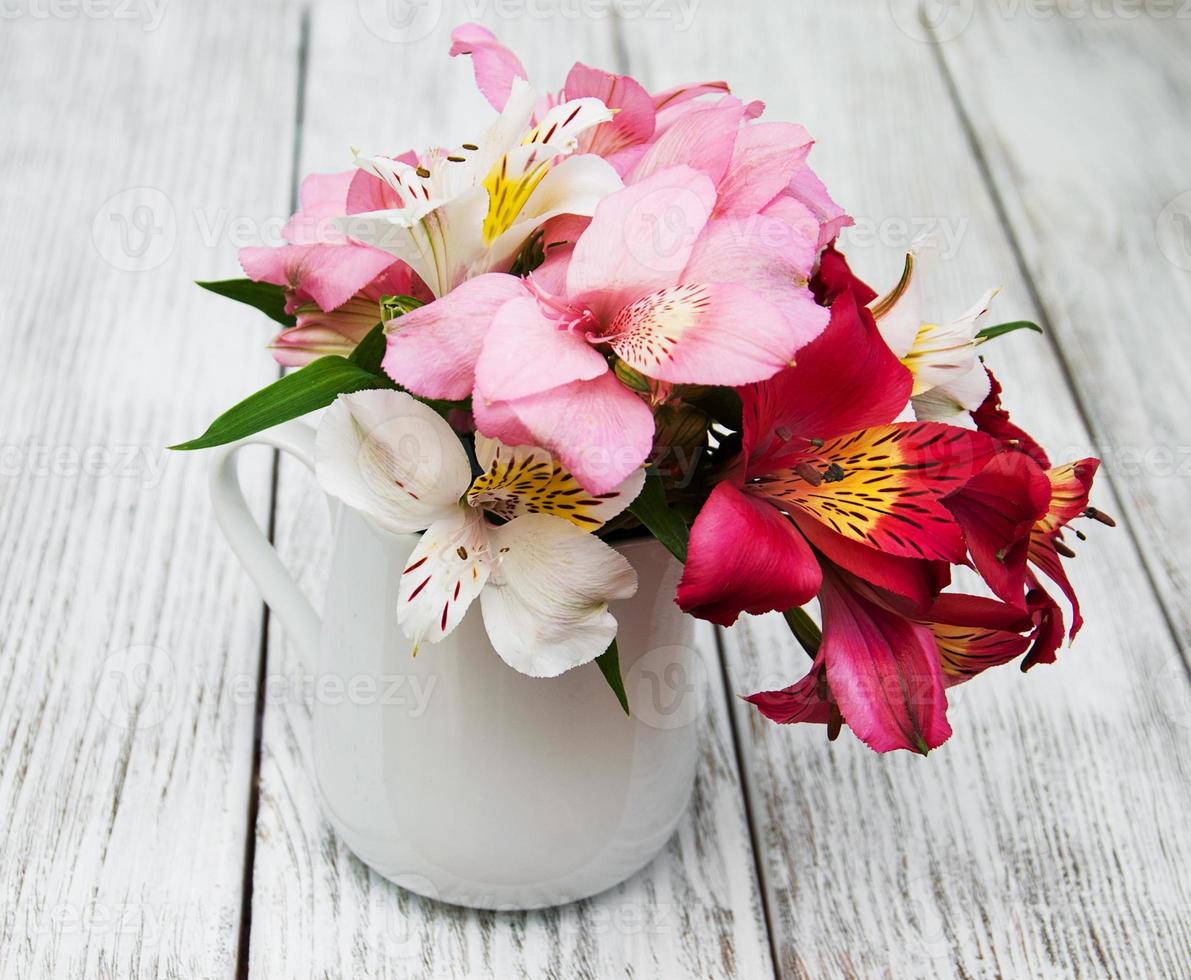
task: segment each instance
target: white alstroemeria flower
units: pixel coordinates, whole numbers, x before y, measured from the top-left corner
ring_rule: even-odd
[[[516,78],[505,109],[481,139],[452,150],[435,149],[422,156],[417,166],[384,157],[356,155],[357,166],[384,181],[400,196],[401,208],[350,215],[338,220],[338,226],[353,239],[386,251],[408,263],[438,298],[466,279],[487,271],[505,271],[532,232],[550,218],[563,214],[592,215],[598,201],[623,185],[613,166],[596,154],[575,154],[581,133],[611,119],[613,114],[599,98],[579,98],[549,108],[536,125],[531,125],[537,95],[524,79]]]
[[[425,532],[403,570],[396,618],[414,645],[441,640],[456,627],[477,595],[492,646],[511,667],[531,676],[552,677],[602,655],[616,634],[616,622],[607,603],[636,593],[636,572],[626,559],[590,532],[626,508],[641,490],[645,471],[638,471],[612,492],[593,498],[541,448],[511,447],[477,435],[476,454],[483,473],[473,481],[469,458],[457,435],[433,409],[398,390],[368,390],[340,396],[323,417],[316,440],[316,473],[324,490],[395,534]]]
[[[921,287],[916,267],[919,258],[913,250],[907,254],[903,276],[889,294],[870,303],[870,309],[888,346],[913,375],[912,404],[915,418],[922,421],[943,420],[978,408],[989,394],[990,382],[977,353],[982,340],[977,335],[982,328],[981,321],[999,289],[989,289],[973,307],[954,320],[942,323],[925,322],[922,317]]]

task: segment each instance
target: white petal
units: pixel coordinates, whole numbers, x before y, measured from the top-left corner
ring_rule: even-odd
[[[900,358],[909,352],[917,336],[921,323],[921,274],[919,268],[919,257],[913,249],[907,255],[902,277],[889,293],[870,304],[875,316],[879,331],[892,352]]]
[[[973,411],[979,407],[988,396],[991,386],[988,374],[978,359],[973,359],[970,369],[965,373],[955,375],[945,383],[913,398],[918,420],[940,420],[959,413]]]
[[[483,472],[473,483],[468,493],[468,502],[473,506],[485,509],[507,520],[526,514],[541,513],[565,519],[586,531],[594,531],[627,508],[641,491],[645,478],[645,469],[638,469],[613,491],[598,495],[589,494],[579,483],[547,450],[531,446],[508,447],[496,440],[477,433],[475,438],[477,458]]]
[[[484,260],[486,269],[499,269],[513,257],[533,231],[552,218],[564,214],[591,216],[600,200],[623,187],[623,183],[613,167],[604,159],[589,153],[564,159],[550,169],[530,195],[517,220],[494,240]]]
[[[451,632],[460,621],[488,579],[491,565],[486,523],[481,512],[465,506],[455,505],[452,514],[430,525],[411,555],[401,577],[397,614],[398,621],[406,635],[417,645],[423,642],[435,643]]]
[[[470,463],[457,435],[436,412],[404,392],[389,390],[368,390],[340,396],[323,416],[316,440],[316,473],[323,491],[375,519],[381,526],[395,533],[413,533],[452,513],[471,482]]]
[[[607,608],[608,601],[630,597],[637,589],[636,573],[627,561],[604,542],[567,521],[540,514],[530,514],[490,530],[490,538],[495,554],[492,575],[480,598],[484,621],[492,644],[502,658],[515,669],[530,676],[552,677],[599,657],[606,649],[616,634],[616,621]]]
[[[599,98],[583,97],[553,106],[543,116],[523,142],[542,143],[560,147],[562,152],[573,152],[577,146],[579,134],[613,118],[613,113]]]

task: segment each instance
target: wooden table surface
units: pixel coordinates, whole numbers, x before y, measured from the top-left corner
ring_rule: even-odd
[[[1191,631],[1191,342],[1191,5],[1181,0],[932,0],[922,20],[913,3],[732,0],[424,0],[420,3],[211,0],[8,0],[0,10],[0,652],[0,972],[12,978],[235,977],[1191,977],[1191,691],[1184,659]],[[453,24],[480,19],[518,51],[538,85],[557,87],[573,59],[633,73],[653,88],[723,76],[741,96],[766,100],[770,118],[803,121],[819,141],[811,160],[858,222],[843,238],[860,271],[884,283],[917,233],[933,231],[943,242],[931,309],[952,314],[999,282],[998,317],[1037,319],[1046,336],[1015,334],[988,352],[1017,416],[1058,456],[1102,455],[1096,503],[1119,517],[1119,530],[1094,534],[1071,569],[1089,620],[1075,647],[1027,677],[1005,668],[953,693],[954,739],[929,758],[873,755],[848,735],[827,746],[820,728],[771,726],[735,696],[800,675],[804,661],[779,619],[700,632],[708,689],[697,790],[689,816],[661,857],[621,887],[572,907],[532,914],[466,912],[404,894],[354,859],[320,816],[306,763],[311,711],[286,642],[213,526],[202,459],[162,449],[201,430],[218,411],[275,376],[261,317],[188,283],[237,275],[236,248],[275,239],[301,173],[347,169],[352,145],[386,151],[467,137],[488,115],[464,63],[445,57]],[[318,594],[329,541],[320,500],[307,475],[261,450],[243,466],[249,495],[312,594]]]

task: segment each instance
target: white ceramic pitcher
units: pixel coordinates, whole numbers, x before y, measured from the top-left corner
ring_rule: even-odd
[[[264,444],[291,453],[313,471],[314,429],[292,422],[214,451],[210,490],[219,525],[317,680],[315,691],[337,691],[337,697],[314,697],[313,770],[326,816],[354,853],[384,876],[418,894],[478,908],[527,909],[572,902],[617,884],[650,861],[671,836],[688,803],[694,780],[699,710],[705,696],[703,669],[693,642],[693,623],[672,602],[680,567],[654,538],[640,538],[615,545],[636,569],[640,585],[634,598],[611,603],[631,717],[626,717],[594,663],[548,679],[529,678],[508,667],[492,649],[476,602],[458,627],[440,643],[422,646],[416,658],[395,619],[399,579],[418,537],[393,535],[341,503],[332,502],[335,547],[321,620],[287,572],[246,506],[236,472],[236,452],[246,444]]]

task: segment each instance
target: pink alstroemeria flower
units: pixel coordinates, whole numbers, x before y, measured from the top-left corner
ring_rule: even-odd
[[[382,251],[347,239],[336,227],[335,220],[346,214],[349,191],[357,171],[334,174],[312,174],[302,182],[299,209],[284,226],[281,234],[288,244],[278,247],[248,247],[240,250],[240,262],[249,278],[281,286],[286,290],[286,311],[297,315],[297,324],[280,332],[270,344],[276,359],[284,366],[300,366],[326,354],[347,354],[381,319],[379,301],[383,295],[410,294],[422,298],[430,297],[408,266]]]
[[[466,282],[443,299],[393,322],[383,368],[399,383],[420,396],[455,399],[472,396],[478,431],[509,444],[535,444],[553,451],[588,490],[597,494],[614,488],[645,459],[651,448],[653,420],[649,406],[617,380],[608,362],[611,354],[644,376],[668,383],[738,385],[768,378],[792,362],[796,351],[824,330],[829,312],[816,304],[806,285],[816,254],[813,241],[775,219],[712,217],[717,198],[711,179],[686,167],[671,167],[604,199],[569,254],[555,254],[527,280],[489,274]]]
[[[653,95],[630,76],[615,74],[576,62],[571,69],[560,92],[542,99],[535,112],[540,117],[554,105],[586,97],[597,98],[615,112],[612,119],[583,134],[578,152],[595,154],[606,159],[623,178],[635,165],[650,144],[680,114],[687,101],[712,93],[723,94],[728,91],[727,83],[720,81],[681,86]],[[451,56],[466,55],[471,57],[478,89],[495,109],[502,111],[508,101],[515,78],[528,79],[525,69],[515,54],[497,40],[490,30],[470,22],[452,31]]]

